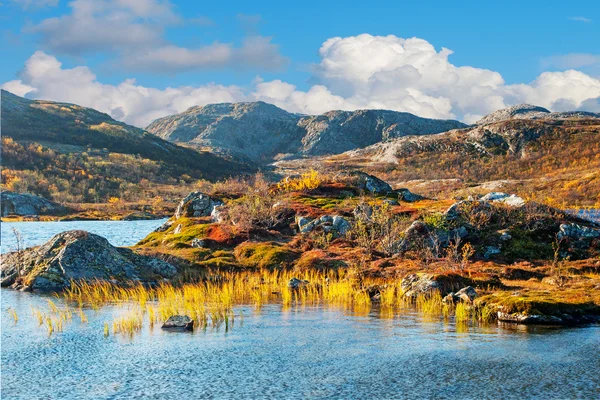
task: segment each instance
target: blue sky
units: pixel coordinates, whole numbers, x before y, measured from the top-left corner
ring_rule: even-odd
[[[492,2],[471,1],[453,2],[378,1],[369,4],[343,1],[304,1],[293,4],[276,1],[249,2],[245,1],[210,2],[145,0],[2,0],[1,15],[3,61],[0,65],[0,83],[22,95],[76,102],[101,109],[118,118],[140,125],[161,114],[183,111],[182,107],[195,103],[230,100],[268,100],[291,111],[302,112],[320,112],[330,108],[388,108],[442,118],[474,119],[496,107],[522,101],[533,101],[551,108],[582,108],[597,111],[600,85],[600,18],[600,1],[514,1]],[[158,90],[156,97],[136,98],[136,107],[96,99],[100,92],[115,96],[114,89],[128,79],[135,79],[136,93],[148,88]],[[436,49],[427,60],[394,60],[397,47],[410,48],[402,40],[415,37]],[[60,90],[59,79],[68,79],[74,67],[85,68],[88,74],[78,82],[84,93],[77,93],[75,88]],[[177,101],[177,94],[164,94],[165,88],[204,88],[202,96],[190,94],[192,89],[181,91]],[[48,65],[55,59],[60,65],[43,77],[32,64]],[[382,61],[367,72],[351,69],[378,58],[381,53]],[[327,39],[342,38],[327,54],[318,51]],[[500,75],[475,77],[466,68],[454,70],[461,67],[471,67]],[[561,72],[572,70],[580,74],[544,76],[544,82],[534,83],[545,72]],[[208,85],[217,85],[227,91],[219,94],[205,92]],[[468,96],[485,96],[485,101],[475,101],[469,106]],[[561,97],[560,92],[573,85],[578,88]],[[44,82],[49,79],[58,80],[50,89]],[[367,48],[379,51],[360,58]],[[256,84],[274,82],[263,91]],[[414,72],[421,77],[422,83],[416,86]],[[380,89],[395,84],[393,92]],[[532,89],[517,87],[521,84],[531,85]],[[455,72],[458,78],[444,79]],[[443,48],[450,49],[452,54],[443,53]]]

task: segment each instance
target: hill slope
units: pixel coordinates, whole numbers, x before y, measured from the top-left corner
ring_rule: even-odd
[[[176,185],[182,175],[186,180],[206,179],[213,180],[251,170],[248,166],[213,154],[179,146],[157,137],[141,129],[113,120],[110,116],[92,109],[70,104],[45,101],[34,101],[17,96],[3,90],[1,94],[1,112],[3,159],[3,183],[9,188],[18,191],[28,191],[55,198],[54,192],[65,192],[78,201],[102,201],[111,196],[118,196],[124,188],[137,185],[144,179],[156,185]]]
[[[483,124],[433,135],[398,138],[341,154],[315,159],[325,168],[336,170],[352,168],[365,169],[396,183],[430,195],[437,195],[446,190],[470,187],[476,188],[478,184],[488,182],[484,190],[517,190],[537,198],[555,201],[561,204],[600,205],[600,114],[579,112],[553,113],[536,110],[524,116],[501,110],[481,120]],[[305,161],[283,161],[276,164],[282,171],[299,169]]]
[[[270,162],[279,155],[314,155],[335,154],[370,145],[387,139],[409,135],[422,135],[442,132],[467,126],[457,121],[421,118],[411,114],[384,110],[333,111],[317,116],[311,116],[289,113],[273,105],[262,102],[251,103],[227,103],[193,107],[180,114],[165,117],[155,121],[147,127],[148,131],[162,138],[176,142],[190,143],[199,147],[203,146],[261,162]]]

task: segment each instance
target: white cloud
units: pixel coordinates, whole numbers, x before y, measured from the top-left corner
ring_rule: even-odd
[[[287,65],[287,59],[279,54],[279,46],[271,42],[271,38],[253,34],[245,37],[239,47],[229,43],[214,43],[210,45],[201,45],[193,48],[183,47],[170,43],[164,37],[164,32],[167,27],[182,22],[182,18],[174,13],[172,4],[166,0],[75,0],[70,3],[71,13],[57,17],[45,19],[38,24],[27,27],[24,31],[38,34],[43,47],[57,53],[72,55],[94,54],[101,52],[116,56],[118,60],[114,65],[138,71],[142,70],[160,73],[173,73],[191,70],[228,67],[236,69],[247,68],[257,68],[269,70],[275,70]],[[240,20],[246,25],[252,23],[257,24],[260,19],[256,16],[242,16]],[[196,24],[212,24],[211,20],[203,17],[188,20]]]
[[[569,54],[547,57],[541,60],[543,68],[554,67],[561,69],[567,69],[591,67],[591,66],[600,65],[600,54],[580,53],[571,53]]]
[[[430,118],[457,118],[471,123],[486,114],[506,106],[525,102],[543,106],[553,110],[581,110],[600,111],[600,80],[576,70],[542,73],[531,83],[507,85],[498,72],[466,66],[455,66],[448,60],[452,52],[446,49],[438,51],[424,39],[404,39],[393,36],[382,37],[366,35],[345,38],[334,38],[325,42],[320,50],[321,60],[314,68],[314,85],[304,92],[291,83],[275,80],[267,82],[257,79],[247,88],[210,84],[197,87],[185,86],[160,90],[139,85],[133,80],[127,80],[117,85],[104,84],[98,81],[91,70],[84,66],[65,69],[56,58],[43,52],[36,52],[26,63],[19,80],[5,83],[7,90],[13,88],[36,98],[71,102],[98,109],[136,126],[145,126],[155,118],[183,111],[191,106],[211,103],[261,100],[273,103],[289,111],[311,114],[321,113],[334,109],[354,110],[364,108],[375,108],[409,112]],[[225,57],[231,57],[225,48]],[[197,55],[183,54],[188,57]]]
[[[591,23],[592,21],[593,20],[582,16],[571,16],[573,17],[568,17],[569,20],[578,22]]]
[[[241,47],[235,47],[231,44],[215,43],[211,45],[193,49],[171,45],[167,45],[143,52],[139,52],[124,56],[122,61],[123,65],[131,69],[140,70],[147,70],[157,72],[177,72],[182,71],[215,68],[227,65],[237,68],[244,68],[257,67],[268,70],[275,70],[287,64],[288,60],[279,54],[279,46],[271,43],[271,38],[259,36],[252,36],[244,39]]]

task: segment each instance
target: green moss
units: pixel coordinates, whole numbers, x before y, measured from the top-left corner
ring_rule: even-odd
[[[137,244],[140,246],[153,247],[161,245],[165,245],[172,248],[178,248],[187,247],[183,244],[189,245],[194,238],[206,238],[210,224],[198,223],[195,220],[186,218],[181,218],[174,222],[165,232],[153,232]],[[180,224],[182,229],[177,234],[173,233]]]
[[[236,247],[234,253],[237,260],[241,265],[248,267],[274,269],[284,267],[292,263],[298,256],[296,252],[292,251],[277,243],[265,242],[246,242]]]
[[[323,197],[303,196],[299,196],[294,199],[298,202],[304,205],[315,207],[325,210],[330,210],[334,209],[339,206],[344,200],[344,198],[330,197]]]
[[[517,313],[521,313],[527,315],[536,315],[559,316],[563,314],[585,313],[587,312],[596,313],[600,312],[600,307],[592,302],[587,302],[580,300],[575,300],[572,302],[567,302],[564,297],[557,293],[534,291],[514,296],[512,292],[500,292],[485,296],[477,300],[477,304],[488,305],[493,305],[505,312],[510,314]]]
[[[503,250],[503,253],[508,260],[513,261],[517,259],[535,260],[546,259],[551,259],[553,252],[551,238],[541,238],[539,234],[520,229],[515,229],[510,232],[512,239],[507,242]]]

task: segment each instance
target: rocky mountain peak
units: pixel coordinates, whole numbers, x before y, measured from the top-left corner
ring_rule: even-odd
[[[527,104],[520,104],[498,110],[489,114],[476,122],[477,125],[481,125],[493,123],[511,119],[530,119],[543,117],[551,112],[545,108],[538,106]]]

